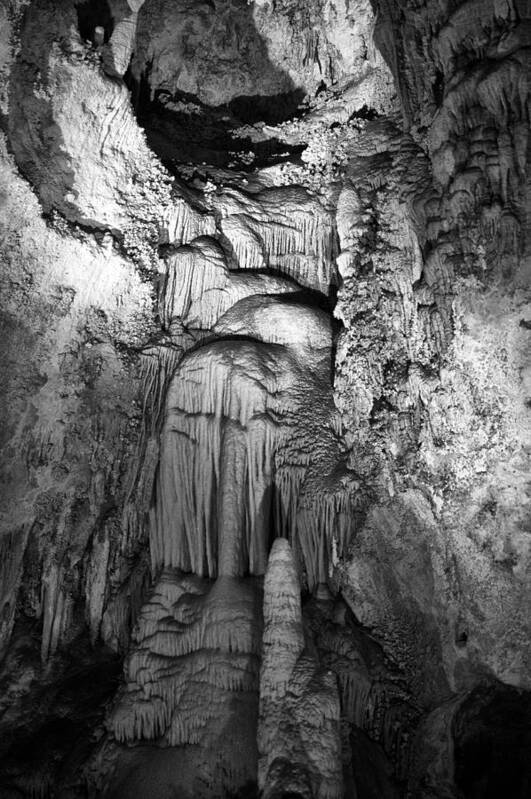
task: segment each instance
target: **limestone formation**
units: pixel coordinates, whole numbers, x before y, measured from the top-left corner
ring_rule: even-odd
[[[283,792],[316,799],[335,799],[342,796],[341,754],[339,697],[334,672],[320,669],[315,659],[306,653],[300,601],[300,586],[290,546],[286,539],[277,538],[272,547],[264,584],[264,627],[262,657],[260,676],[260,710],[258,726],[258,784],[263,796],[267,798],[277,796]]]
[[[530,698],[530,345],[530,10],[525,0],[56,0],[11,0],[0,4],[0,274],[1,287],[0,388],[0,796],[10,799],[294,799],[469,799],[528,796]]]

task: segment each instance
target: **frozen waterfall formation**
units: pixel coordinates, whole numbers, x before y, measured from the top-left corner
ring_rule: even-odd
[[[335,231],[327,205],[299,186],[247,192],[227,189],[210,198],[210,208],[176,203],[166,216],[168,245],[158,295],[158,312],[167,342],[146,358],[146,406],[158,409],[154,449],[159,452],[150,516],[150,548],[153,574],[160,575],[149,601],[142,607],[126,669],[126,680],[108,721],[111,734],[102,752],[116,772],[112,797],[132,796],[149,799],[149,785],[163,773],[196,796],[231,795],[243,785],[256,782],[265,799],[287,795],[315,799],[341,799],[349,773],[350,724],[368,732],[391,752],[398,770],[406,762],[408,706],[377,655],[379,679],[374,684],[361,651],[349,638],[344,606],[326,588],[331,566],[347,548],[352,516],[338,418],[332,395],[333,326],[328,303],[335,290]],[[301,588],[314,597],[302,617]]]
[[[312,592],[327,583],[330,560],[342,551],[347,538],[347,495],[341,481],[344,470],[331,383],[333,335],[328,300],[335,280],[333,231],[327,211],[302,189],[287,188],[254,196],[233,191],[216,200],[222,237],[203,233],[169,249],[159,295],[159,313],[168,338],[165,348],[176,354],[173,368],[168,371],[160,427],[160,455],[150,522],[151,570],[161,576],[149,601],[142,609],[127,670],[127,683],[114,709],[111,724],[116,740],[123,743],[156,742],[163,747],[186,747],[182,765],[196,793],[198,774],[215,790],[231,791],[253,778],[253,766],[260,757],[259,784],[266,798],[284,791],[315,799],[339,799],[342,795],[339,694],[336,674],[320,669],[317,655],[307,653],[300,604],[301,581]],[[264,595],[264,636],[262,644],[262,577],[266,572]],[[260,697],[258,746],[255,750],[258,693]],[[173,229],[187,229],[180,220]]]
[[[169,385],[161,441],[161,456],[153,518],[152,555],[154,566],[179,568],[205,577],[264,575],[271,538],[278,534],[290,538],[310,588],[327,579],[327,561],[334,541],[341,548],[344,532],[340,527],[339,438],[333,428],[334,410],[331,387],[332,326],[330,316],[312,300],[321,291],[324,305],[333,275],[333,242],[331,228],[319,226],[318,208],[305,210],[293,202],[292,215],[276,210],[276,218],[256,221],[264,207],[257,197],[242,220],[233,218],[230,233],[236,262],[230,269],[217,242],[204,236],[170,254],[162,305],[165,324],[177,343],[181,341],[181,327],[196,331],[199,340],[181,360]],[[262,250],[262,264],[242,242],[241,226],[247,232],[251,223],[255,226],[254,247]],[[269,276],[264,264],[276,258],[279,276]],[[284,209],[282,193],[278,191],[277,206]],[[296,268],[300,262],[305,266],[302,276]],[[252,275],[251,267],[262,271]]]

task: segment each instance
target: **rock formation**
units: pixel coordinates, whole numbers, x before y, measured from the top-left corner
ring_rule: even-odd
[[[0,559],[0,795],[9,799],[215,799],[237,797],[328,799],[472,799],[529,795],[530,647],[530,347],[530,11],[525,0],[107,0],[5,0],[0,7],[0,260],[2,329]]]
[[[334,672],[321,670],[316,659],[306,652],[300,598],[300,589],[294,561],[289,544],[285,538],[277,538],[273,544],[264,583],[264,623],[263,646],[260,679],[260,712],[258,726],[258,784],[263,796],[268,798],[285,794],[326,799],[337,799],[343,795],[342,785],[339,694]]]

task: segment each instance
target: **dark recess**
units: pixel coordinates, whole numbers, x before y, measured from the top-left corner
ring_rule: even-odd
[[[455,766],[455,781],[464,799],[529,799],[531,791],[531,693],[501,685],[493,687],[482,687],[474,690],[459,709],[453,723]]]
[[[149,82],[149,70],[137,82],[129,71],[124,78],[131,92],[133,105],[139,124],[144,128],[149,146],[159,157],[168,170],[175,173],[177,166],[187,164],[200,165],[207,164],[213,167],[223,168],[235,165],[239,171],[250,171],[268,164],[297,159],[305,145],[289,145],[274,138],[264,138],[258,141],[233,135],[236,129],[259,122],[272,123],[294,117],[301,98],[300,89],[295,93],[273,97],[238,98],[228,105],[213,107],[206,106],[193,95],[178,92],[172,95],[165,91],[157,91],[152,100]],[[250,163],[241,160],[237,154],[242,152],[252,152],[255,159]]]
[[[304,92],[298,88],[291,91],[271,96],[261,95],[235,97],[228,105],[228,109],[241,123],[252,124],[261,121],[271,124],[276,124],[299,117],[304,113],[300,106],[304,98]]]
[[[437,106],[440,106],[442,103],[444,95],[444,75],[441,70],[436,70],[435,77],[432,88],[433,92],[434,100]]]
[[[105,43],[110,37],[114,26],[113,19],[107,0],[85,0],[85,2],[78,3],[76,8],[77,12],[79,33],[84,40],[94,42],[94,31],[97,26],[103,27],[105,32]]]
[[[122,659],[102,645],[92,646],[84,633],[57,655],[50,674],[40,669],[39,641],[33,623],[19,620],[14,636],[17,643],[18,656],[23,664],[34,664],[35,675],[28,691],[16,700],[20,706],[17,714],[18,724],[15,729],[8,721],[4,727],[0,718],[0,796],[30,796],[30,784],[44,795],[55,796],[58,789],[76,781],[79,777],[78,770],[88,759],[96,743],[94,733],[103,722],[106,704],[115,693],[121,679],[123,666]],[[9,674],[0,674],[0,691],[4,688],[3,681],[12,679]]]

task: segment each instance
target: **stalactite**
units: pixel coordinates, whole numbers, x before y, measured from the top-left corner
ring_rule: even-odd
[[[104,527],[104,534],[101,540],[96,540],[92,549],[90,562],[87,571],[85,592],[86,602],[86,614],[92,642],[95,643],[99,635],[105,606],[111,544],[108,534]]]
[[[305,494],[303,504],[299,503],[295,524],[290,534],[293,544],[301,553],[307,576],[308,587],[312,589],[320,583],[326,583],[333,560],[333,549],[335,544],[336,555],[343,555],[350,537],[351,526],[347,518],[352,509],[352,498],[345,489],[335,492],[322,491],[309,497]]]
[[[162,347],[144,351],[142,355],[141,367],[142,373],[142,395],[143,399],[142,418],[147,424],[147,435],[153,435],[159,431],[163,415],[168,385],[174,373],[182,354],[178,348]]]
[[[47,662],[56,651],[62,639],[64,632],[71,626],[73,606],[73,599],[63,588],[65,583],[62,566],[53,562],[48,568],[43,580],[41,598],[42,605],[43,623],[41,649],[41,655],[43,662]]]
[[[140,426],[130,467],[123,479],[125,496],[121,517],[116,524],[102,525],[99,535],[95,536],[88,557],[83,589],[86,599],[86,615],[93,641],[100,635],[107,644],[119,651],[126,648],[131,629],[144,598],[148,582],[148,563],[141,551],[147,545],[149,509],[152,499],[155,476],[159,460],[159,434],[164,410],[167,387],[183,351],[175,347],[153,347],[140,355],[141,389],[142,405],[138,405]],[[51,628],[47,620],[47,638]],[[107,485],[105,490],[110,490],[113,486]],[[115,535],[119,526],[120,536]],[[117,570],[117,560],[121,566]]]
[[[154,478],[159,458],[159,445],[158,440],[162,424],[168,387],[182,354],[182,350],[175,347],[159,347],[144,351],[141,357],[141,393],[143,400],[141,416],[141,428],[136,447],[136,456],[132,461],[132,467],[128,476],[127,500],[124,505],[122,524],[123,535],[122,540],[123,553],[128,552],[143,535],[144,529],[144,517],[149,508],[152,495]]]
[[[161,461],[153,528],[152,551],[154,564],[172,565],[203,575],[215,576],[218,572],[221,549],[220,536],[236,536],[246,562],[237,567],[238,572],[263,573],[265,544],[262,540],[266,533],[267,506],[262,508],[272,477],[272,459],[276,430],[268,412],[268,397],[276,389],[274,376],[278,368],[278,360],[254,342],[240,343],[218,342],[189,355],[185,358],[170,387],[167,416],[162,436]],[[220,490],[224,490],[220,472],[228,455],[224,451],[230,425],[241,430],[239,445],[231,445],[234,468],[238,464],[238,490],[242,494],[225,503],[221,512],[216,510]],[[246,494],[253,499],[251,503],[242,504]],[[229,569],[228,560],[223,558],[224,566]],[[225,500],[231,499],[225,490]]]

